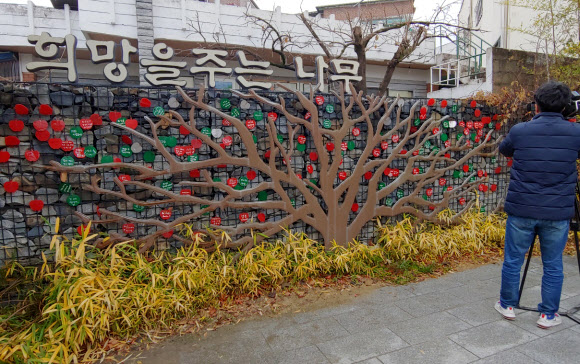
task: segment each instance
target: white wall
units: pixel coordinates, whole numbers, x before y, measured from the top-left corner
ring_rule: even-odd
[[[132,39],[137,39],[136,9],[135,0],[78,0],[79,11],[71,11],[22,5],[0,4],[0,49],[17,46],[33,48],[27,41],[27,36],[47,31],[53,36],[62,37],[70,32],[78,38],[78,49],[86,49],[85,41],[95,33]],[[204,42],[203,37],[193,31],[188,22],[196,20],[198,16],[208,42],[214,42],[213,33],[223,32],[228,43],[245,46],[258,47],[269,47],[270,43],[262,44],[262,28],[254,22],[248,22],[243,13],[245,8],[222,5],[216,0],[216,3],[205,3],[197,1],[175,0],[153,0],[153,14],[154,36],[157,41],[169,40],[188,42]],[[312,39],[308,30],[296,14],[282,14],[278,8],[274,11],[254,9],[247,9],[253,15],[272,21],[281,32],[291,34],[292,40],[298,45],[288,51],[298,54],[323,55],[322,51]],[[396,70],[393,81],[408,80],[413,83],[413,88],[421,89],[428,80],[428,70]],[[366,57],[371,61],[384,61],[391,58],[398,46],[392,44],[381,44],[374,48],[372,43]],[[431,64],[434,60],[434,41],[427,41],[407,60],[411,62]],[[384,72],[384,67],[376,66],[368,66],[369,82],[379,84]],[[79,74],[90,74],[102,69],[102,65],[94,66],[89,62],[79,60]],[[345,23],[331,19],[314,18],[319,25],[334,29],[345,28]],[[338,40],[336,32],[319,32],[320,37],[327,41]],[[31,56],[22,56],[22,66],[29,61],[37,59]],[[346,52],[346,57],[355,57],[352,47]],[[187,58],[188,68],[193,65],[193,59]],[[134,65],[131,66],[129,75],[133,76]],[[288,77],[278,71],[277,75],[283,78]]]

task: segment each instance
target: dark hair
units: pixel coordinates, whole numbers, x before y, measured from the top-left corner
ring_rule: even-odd
[[[534,98],[541,112],[553,112],[562,113],[564,109],[571,101],[571,91],[569,87],[562,83],[553,81],[549,81],[538,88],[535,93]]]

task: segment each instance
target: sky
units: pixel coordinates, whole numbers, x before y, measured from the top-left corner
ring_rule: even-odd
[[[313,11],[318,6],[331,4],[350,3],[356,2],[359,0],[254,0],[262,10],[272,10],[277,6],[281,6],[282,12],[287,13],[298,13],[304,10]],[[416,14],[416,19],[424,19],[429,17],[432,13],[437,4],[441,3],[445,0],[415,0]],[[36,5],[41,6],[52,7],[50,0],[32,0]],[[458,4],[454,6],[452,12],[455,19],[459,9],[459,3],[462,1],[454,0],[446,0],[447,3],[457,2]],[[25,0],[0,0],[0,3],[15,3],[24,4],[28,2]]]

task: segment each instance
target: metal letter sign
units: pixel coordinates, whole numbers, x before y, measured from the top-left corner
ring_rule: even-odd
[[[239,67],[227,67],[226,57],[230,54],[224,50],[192,49],[192,53],[198,57],[189,71],[190,74],[208,74],[208,87],[216,88],[216,74],[226,76],[235,76],[235,80],[242,89],[258,88],[267,89],[272,88],[272,83],[260,78],[270,76],[274,73],[269,62],[249,60],[243,51],[236,52]],[[47,31],[39,35],[28,35],[29,43],[34,44],[36,55],[47,61],[39,62],[31,62],[26,65],[27,70],[33,72],[41,70],[63,70],[67,72],[67,78],[70,83],[78,81],[76,54],[77,38],[70,33],[63,38],[52,37]],[[86,44],[93,63],[107,63],[103,70],[104,78],[113,83],[121,83],[127,80],[131,54],[136,54],[138,50],[126,39],[122,39],[118,44],[113,41],[87,40]],[[187,67],[187,61],[173,61],[174,49],[164,43],[158,43],[153,46],[152,53],[153,58],[140,58],[140,65],[146,69],[145,80],[153,86],[185,86],[187,81],[182,78],[181,70]],[[329,65],[322,56],[315,57],[315,72],[305,72],[302,57],[297,56],[294,61],[297,79],[304,80],[316,79],[315,91],[325,92],[326,86],[324,75],[327,68],[331,73],[329,80],[333,82],[344,82],[346,93],[351,92],[350,83],[359,81],[363,78],[358,75],[359,63],[353,60],[331,60]],[[121,49],[121,62],[116,62],[116,49]],[[54,61],[62,58],[66,61]]]

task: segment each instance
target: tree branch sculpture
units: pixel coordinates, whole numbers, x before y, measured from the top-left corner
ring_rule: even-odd
[[[138,238],[141,243],[141,251],[146,251],[162,236],[184,224],[196,221],[208,213],[224,217],[239,216],[241,222],[222,226],[218,220],[211,219],[210,226],[224,230],[232,237],[231,241],[220,241],[224,247],[248,249],[268,236],[272,236],[295,224],[307,225],[318,232],[323,243],[328,249],[335,243],[345,245],[359,237],[365,226],[378,218],[412,214],[423,220],[438,222],[438,213],[449,207],[450,202],[462,198],[462,207],[456,217],[471,207],[475,201],[474,191],[485,179],[470,175],[457,187],[445,190],[440,198],[421,198],[444,177],[463,166],[474,157],[494,155],[497,143],[492,141],[493,129],[484,134],[481,128],[475,142],[463,137],[436,148],[443,131],[442,123],[448,120],[433,107],[428,118],[426,106],[422,108],[418,119],[419,101],[410,106],[403,101],[374,96],[364,96],[350,85],[352,94],[347,96],[344,89],[325,100],[312,92],[307,95],[287,89],[287,94],[259,94],[251,90],[246,93],[234,91],[239,101],[250,101],[260,106],[255,110],[258,114],[264,109],[271,110],[264,119],[247,121],[224,104],[219,108],[207,101],[205,90],[199,90],[193,95],[177,87],[178,93],[189,107],[189,121],[177,111],[169,110],[155,121],[146,115],[146,124],[135,129],[121,124],[110,123],[115,127],[147,143],[161,154],[163,169],[144,163],[120,162],[67,166],[53,160],[47,169],[68,173],[93,173],[90,183],[83,187],[88,191],[139,206],[163,208],[159,217],[132,216],[105,208],[100,209],[101,219],[92,223],[101,224],[128,222],[154,227],[154,231]],[[185,155],[165,146],[159,135],[173,129],[178,129],[198,140],[195,149],[206,148],[206,153],[197,160],[186,160]],[[212,120],[220,120],[232,130],[229,136],[237,139],[239,148],[225,142],[224,135],[209,135],[197,124],[209,115]],[[231,174],[226,182],[217,175],[223,175],[224,167],[255,173],[245,186]],[[359,144],[358,159],[347,165],[343,152],[349,150],[350,143]],[[111,183],[93,171],[119,171],[130,174],[130,178],[114,177]],[[334,124],[324,118],[324,112],[328,113],[333,97],[338,110],[332,112]],[[310,146],[310,164],[300,163],[306,145]],[[109,243],[114,243],[131,237],[116,233],[110,236]],[[192,238],[174,233],[172,237],[187,244]],[[176,182],[170,189],[156,183],[168,180]],[[140,197],[143,190],[156,197],[152,200]],[[76,213],[84,222],[89,220],[88,216]],[[289,106],[301,104],[300,112]],[[191,189],[188,195],[176,189]]]

